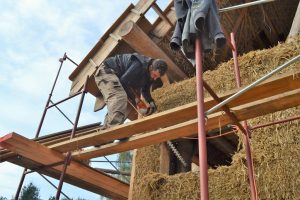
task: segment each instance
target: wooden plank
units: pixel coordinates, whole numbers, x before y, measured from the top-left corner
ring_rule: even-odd
[[[156,1],[157,0],[138,0],[140,1],[136,4],[135,9],[138,10],[141,14],[145,14],[151,7]]]
[[[161,18],[165,21],[172,27],[175,25],[168,19],[168,18],[166,14],[166,12],[165,14],[155,2],[152,6],[152,7],[154,10],[159,16]]]
[[[297,36],[300,34],[300,2],[299,2],[296,13],[295,12],[295,17],[294,17],[292,25],[289,33],[288,38],[292,37]]]
[[[64,179],[64,182],[68,183],[86,190],[97,194],[101,194],[103,191],[103,189],[96,186],[92,184],[86,182],[82,180],[71,176],[67,174],[66,175]],[[16,156],[6,161],[19,166],[24,167],[28,169],[35,169],[41,166],[42,165],[38,163],[26,158],[22,156]],[[61,174],[59,171],[52,168],[45,168],[41,170],[39,170],[39,173],[43,174],[56,179],[59,179]]]
[[[118,139],[118,135],[115,133],[123,133],[124,138],[128,134],[128,130],[131,130],[132,135],[140,132],[147,131],[147,127],[144,126],[149,124],[154,128],[158,128],[165,124],[168,126],[195,118],[196,114],[196,102],[189,104],[163,112],[147,117],[142,120],[138,120],[127,124],[116,127],[117,128],[109,131],[103,131],[100,136],[98,132],[98,126],[90,127],[77,132],[75,139],[69,141],[69,137],[70,133],[65,133],[64,137],[57,136],[55,133],[53,137],[48,136],[44,136],[37,140],[44,144],[60,151],[71,150],[76,146],[77,148],[77,141],[81,144],[79,148],[86,145],[94,145],[87,142],[83,144],[81,140],[91,138],[93,141],[95,136],[95,144],[97,143],[101,144],[111,140]],[[270,96],[271,96],[295,89],[300,88],[300,72],[293,73],[288,73],[269,80],[255,87],[228,104],[229,107],[233,107]],[[205,108],[206,110],[217,104],[212,98],[205,99]],[[1,150],[0,154],[1,162],[5,161],[8,158],[15,155],[15,154],[5,151],[10,154],[3,154]],[[225,99],[234,94],[237,90],[232,91],[220,96],[221,99]],[[46,139],[45,143],[42,139]]]
[[[73,152],[72,156],[78,157],[80,154],[80,159],[86,159],[101,156],[109,155],[122,152],[155,144],[175,139],[182,137],[194,135],[197,133],[197,119],[193,119],[188,121],[168,127],[154,131],[149,133],[141,134],[132,137],[126,142],[109,144],[101,147],[83,151],[79,152]],[[295,90],[260,100],[244,105],[238,107],[232,110],[234,114],[238,117],[240,121],[251,119],[253,118],[282,110],[300,105],[300,89]],[[208,120],[205,129],[207,131],[213,129],[232,123],[231,119],[227,116],[222,113],[223,112],[219,112],[208,116]]]
[[[87,182],[99,187],[103,189],[102,195],[112,198],[117,199],[127,199],[128,193],[129,188],[127,184],[117,179],[100,172],[96,171],[91,168],[77,162],[71,161],[67,169],[67,174],[80,179]],[[47,165],[58,162],[64,160],[64,156],[60,153],[35,142],[15,133],[11,133],[1,138],[0,139],[0,144],[1,146],[29,159],[42,164]],[[57,170],[62,171],[63,166],[52,167]]]
[[[136,177],[136,167],[135,162],[136,164],[136,158],[137,150],[135,150],[137,149],[133,150],[132,163],[131,170],[130,185],[129,191],[128,200],[132,200],[133,196],[133,190],[134,184]]]
[[[167,17],[171,22],[173,25],[173,26],[169,26],[169,25],[166,21],[162,20],[159,18],[154,22],[153,27],[154,27],[152,33],[156,38],[161,38],[167,35],[172,29],[176,23],[177,17],[176,19],[176,14],[173,8],[173,4],[171,1],[169,5],[164,12]]]
[[[195,118],[196,114],[196,107],[197,103],[194,102],[189,104],[149,116],[145,118],[141,119],[106,130],[101,131],[101,134],[98,129],[92,134],[76,137],[76,138],[52,145],[49,147],[64,152],[74,149],[76,147],[81,148],[87,146],[91,146],[97,144],[101,144],[110,141],[130,136],[139,133],[165,127]],[[248,91],[229,103],[227,107],[233,107],[278,94],[295,89],[300,88],[300,77],[300,72],[292,73],[272,79],[259,85]],[[207,110],[217,104],[212,98],[205,99],[205,109]],[[239,90],[234,90],[224,95],[220,95],[220,98],[224,100]]]
[[[170,151],[168,147],[166,142],[162,142],[160,145],[160,165],[159,172],[165,174],[169,175],[170,171]]]

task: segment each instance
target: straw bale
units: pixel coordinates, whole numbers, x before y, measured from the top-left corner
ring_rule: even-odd
[[[294,121],[284,124],[276,125],[265,128],[254,130],[251,139],[251,146],[259,199],[300,199],[300,131],[299,121]],[[141,171],[136,174],[136,180],[134,188],[134,199],[151,199],[160,200],[170,199],[174,200],[191,199],[199,199],[199,176],[198,172],[193,172],[178,174],[171,176],[164,175],[158,173],[159,160],[159,146],[146,147],[151,150],[139,150],[138,152],[143,155],[136,161],[136,169]],[[209,169],[209,191],[210,199],[250,199],[250,192],[247,172],[245,151],[243,147],[241,150],[234,155],[230,166],[221,166],[215,169]],[[288,43],[281,43],[270,49],[261,50],[250,52],[239,57],[240,68],[242,80],[244,85],[251,83],[277,67],[296,55],[300,54],[300,37],[296,37]],[[195,78],[191,78],[153,91],[153,96],[156,100],[159,111],[167,110],[196,100],[195,83]],[[213,89],[217,92],[224,92],[236,87],[233,71],[233,59],[227,62],[220,64],[216,70],[204,72],[204,78]],[[248,121],[250,125],[271,122],[275,120],[284,119],[291,116],[300,115],[300,107],[297,107],[256,118]],[[281,72],[294,71],[300,71],[300,64],[297,62]],[[241,132],[237,135],[241,136]]]

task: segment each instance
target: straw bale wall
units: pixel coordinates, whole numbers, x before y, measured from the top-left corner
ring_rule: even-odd
[[[257,184],[259,199],[300,199],[300,127],[299,120],[283,124],[277,125],[253,131],[251,139],[251,143],[255,173]],[[154,146],[146,147],[137,151],[136,164],[136,177],[133,189],[133,199],[137,200],[141,199],[148,200],[166,200],[199,199],[199,176],[198,172],[183,173],[171,176],[158,173],[159,167],[159,144]],[[209,169],[209,191],[210,199],[250,199],[250,195],[247,172],[245,152],[243,148],[233,156],[233,160],[230,166],[221,166],[215,169]],[[244,86],[256,80],[285,62],[296,55],[300,54],[300,36],[287,43],[283,43],[269,49],[253,51],[239,57],[242,80]],[[162,111],[192,102],[196,100],[195,85],[195,78],[191,78],[153,91],[153,95],[156,100],[158,106],[158,110]],[[216,70],[212,71],[208,71],[204,73],[204,78],[208,83],[216,92],[221,93],[227,91],[236,87],[233,71],[233,60],[220,64]],[[290,116],[300,115],[300,106],[283,111],[274,113],[248,121],[250,125],[270,122],[275,120],[284,119]],[[281,72],[294,71],[300,71],[300,63],[299,61]]]

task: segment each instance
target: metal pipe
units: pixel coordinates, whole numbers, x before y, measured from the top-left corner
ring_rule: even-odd
[[[295,120],[299,120],[300,118],[300,116],[293,116],[295,117],[291,117],[283,120],[280,120],[268,123],[254,126],[248,128],[251,130],[254,130],[259,128],[263,128],[269,126],[278,124],[283,123],[289,122]]]
[[[205,114],[207,115],[210,114],[219,109],[224,105],[235,99],[241,95],[254,87],[267,79],[276,73],[282,70],[290,65],[294,63],[300,59],[300,54],[297,56],[296,56],[283,64],[264,76],[247,86],[236,93],[215,106],[207,111]]]
[[[55,105],[55,108],[57,108],[57,110],[70,122],[73,126],[74,124],[67,116],[59,107]],[[50,101],[52,104],[54,103],[50,100]]]
[[[62,189],[64,177],[67,169],[68,164],[69,165],[71,158],[71,152],[68,152],[65,158],[64,163],[64,164],[61,174],[58,187],[57,186],[57,191],[55,199],[58,200],[59,200],[60,194]]]
[[[254,170],[252,157],[251,153],[251,149],[249,139],[250,132],[246,121],[244,121],[242,122],[245,132],[245,133],[243,136],[245,147],[247,161],[248,171],[248,175],[250,184],[251,198],[252,200],[256,200],[258,199],[257,192],[256,183],[254,175]],[[235,48],[235,50],[232,50],[233,57],[234,61],[234,67],[236,80],[237,86],[239,89],[241,86],[241,80],[239,66],[237,52],[237,50],[234,35],[234,33],[231,33],[231,42],[232,44]]]
[[[52,95],[58,79],[63,63],[66,57],[66,53],[65,52],[63,58],[60,58],[59,61],[61,63],[56,76],[50,92],[45,106],[44,109],[40,122],[37,129],[36,134],[34,138],[38,138],[40,133],[41,128],[45,118],[47,110],[47,108],[49,105]],[[17,191],[15,195],[15,200],[18,200],[19,198],[20,192],[26,175],[27,169],[28,168],[24,168],[24,170],[21,178],[19,183]]]
[[[41,173],[37,173],[41,176],[43,177],[41,178],[43,178],[51,185],[55,188],[57,189],[57,187],[43,175]],[[69,200],[71,200],[71,198],[69,198],[64,192],[60,192]]]
[[[223,8],[219,9],[219,13],[225,12],[238,9],[252,6],[261,4],[266,3],[273,2],[276,0],[257,0],[257,1],[246,3],[238,5],[225,8]]]
[[[101,162],[99,163],[104,162],[118,163],[131,163],[133,162],[125,161],[127,162],[119,161],[96,161],[90,160],[90,162]]]
[[[65,57],[75,65],[78,67],[79,65],[67,56]]]
[[[124,176],[131,176],[131,172],[121,171],[117,170],[119,171],[110,169],[98,168],[94,168],[95,170],[111,174],[116,174]]]
[[[43,165],[39,167],[32,169],[30,170],[32,171],[28,171],[24,173],[27,174],[40,171],[47,168],[50,168],[64,164],[64,161],[60,161],[58,162],[46,165]]]
[[[238,119],[235,114],[231,112],[229,108],[228,109],[227,105],[223,105],[225,106],[221,107],[223,111],[227,114],[236,126],[238,126],[241,131],[245,134],[246,134],[246,131],[245,131],[243,126],[240,124]],[[203,83],[204,87],[217,103],[220,103],[222,101],[213,90],[204,80]]]
[[[59,101],[55,103],[51,103],[53,104],[49,106],[46,108],[48,109],[52,107],[57,106],[57,105],[66,101],[72,98],[77,96],[83,92],[80,91],[78,92],[73,95]]]
[[[200,184],[200,188],[201,200],[208,200],[209,198],[208,187],[208,176],[207,157],[206,136],[205,128],[204,103],[203,83],[203,79],[202,74],[203,74],[202,61],[202,57],[201,42],[199,37],[197,37],[195,43],[195,47],[196,75],[196,79],[197,99],[197,104],[198,126],[198,132],[199,158]]]
[[[89,77],[87,77],[84,85],[82,93],[81,92],[81,97],[77,112],[77,113],[74,124],[70,138],[70,139],[74,138],[76,132],[79,119],[83,103],[85,95],[87,88],[87,84]],[[59,200],[60,194],[62,187],[65,174],[68,166],[71,160],[71,152],[68,152],[65,159],[64,165],[60,178],[59,184],[57,190],[56,196],[56,200]]]
[[[35,137],[36,138],[38,137],[43,123],[47,110],[48,105],[49,107],[50,100],[51,98],[55,87],[60,73],[63,63],[65,59],[64,58],[66,57],[66,53],[65,53],[63,58],[59,59],[59,60],[61,63],[58,71],[54,82],[50,93],[44,109],[41,120],[38,127]]]
[[[111,165],[116,171],[120,172],[120,170],[112,164],[106,156],[103,157],[111,164]],[[123,176],[127,181],[129,181],[127,177]]]
[[[26,175],[27,169],[28,168],[24,168],[20,181],[15,195],[14,200],[18,200],[19,199],[19,195],[24,181]]]

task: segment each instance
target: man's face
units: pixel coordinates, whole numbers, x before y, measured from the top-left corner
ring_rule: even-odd
[[[159,79],[161,75],[160,74],[159,70],[155,69],[157,70],[151,70],[150,73],[151,79],[156,80],[158,77]]]

